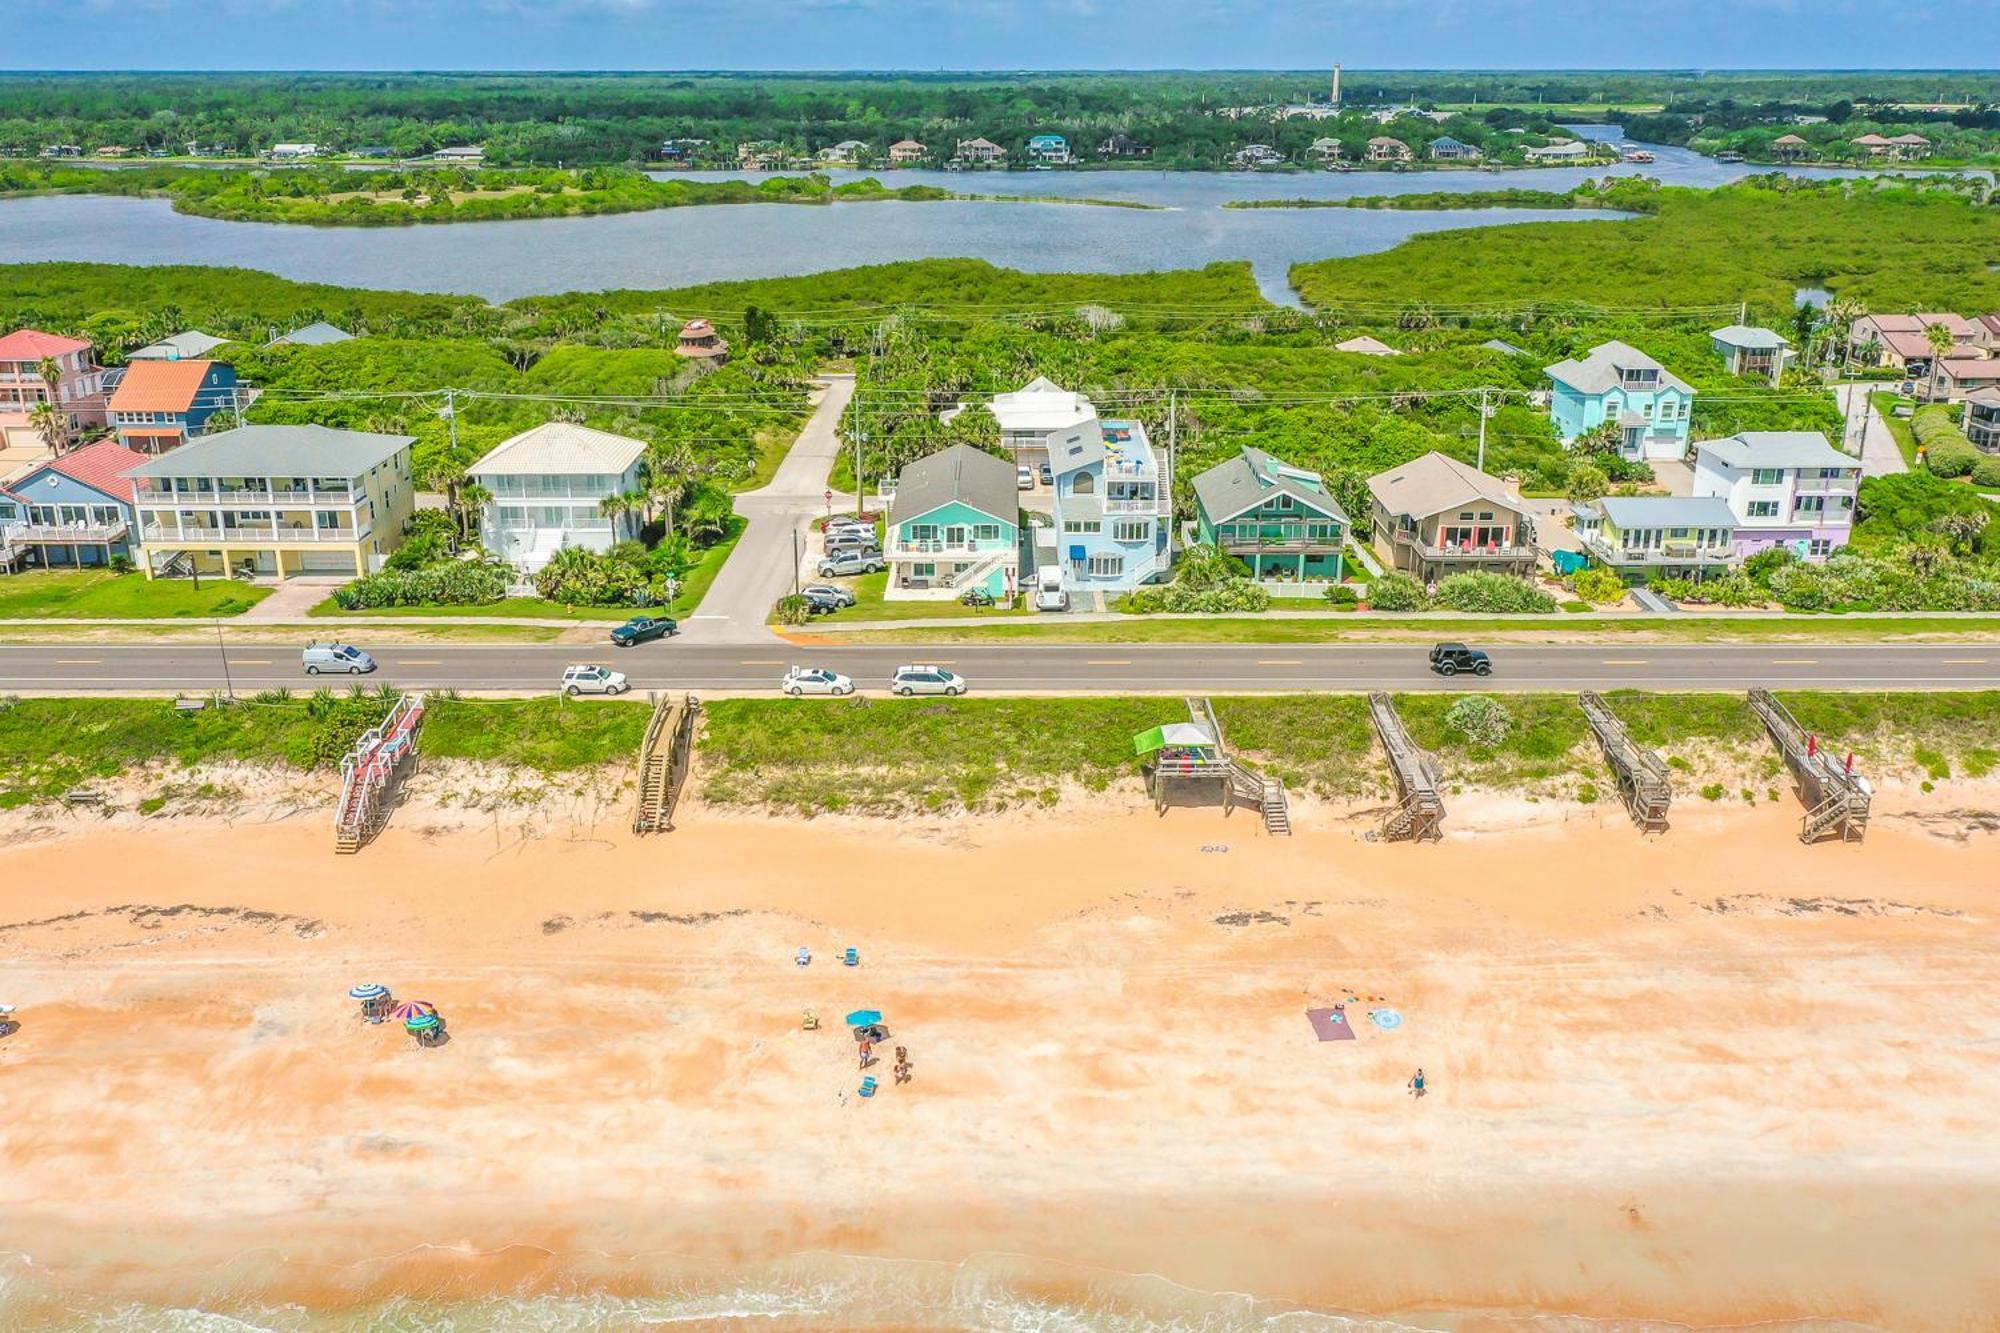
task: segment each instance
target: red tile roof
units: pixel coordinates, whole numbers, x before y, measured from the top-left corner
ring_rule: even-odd
[[[115,440],[106,439],[51,460],[46,467],[119,499],[136,499],[136,485],[125,473],[150,461],[148,457],[125,447]]]
[[[59,336],[32,329],[21,329],[0,338],[0,361],[34,361],[46,356],[57,356],[91,349],[91,344],[87,341]]]
[[[109,410],[116,412],[185,412],[193,405],[204,380],[214,363],[207,360],[159,361],[142,360],[131,362],[108,404]]]

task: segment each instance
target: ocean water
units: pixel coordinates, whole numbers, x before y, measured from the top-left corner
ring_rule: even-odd
[[[19,1255],[0,1272],[0,1329],[54,1329],[117,1333],[622,1333],[628,1330],[963,1330],[981,1333],[1497,1333],[1692,1333],[1694,1326],[1672,1322],[1594,1318],[1539,1311],[1432,1311],[1387,1317],[1348,1311],[1303,1309],[1238,1293],[1197,1291],[1153,1275],[1104,1272],[1012,1255],[982,1255],[958,1264],[807,1253],[770,1264],[724,1271],[682,1261],[634,1261],[634,1267],[676,1270],[645,1295],[577,1289],[471,1299],[398,1295],[326,1311],[234,1298],[220,1288],[187,1305],[157,1305],[66,1291]],[[1749,1324],[1761,1333],[1884,1333],[1872,1326],[1837,1320]]]

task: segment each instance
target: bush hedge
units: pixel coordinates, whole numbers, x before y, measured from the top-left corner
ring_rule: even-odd
[[[1915,439],[1924,450],[1926,466],[1935,475],[1947,478],[1965,477],[1971,474],[1984,457],[1959,428],[1954,414],[1948,406],[1934,404],[1920,409],[1913,415],[1912,428]]]
[[[387,569],[345,585],[334,592],[334,600],[344,611],[432,605],[476,605],[502,600],[512,580],[512,569],[502,562],[479,560],[447,560],[414,569]]]

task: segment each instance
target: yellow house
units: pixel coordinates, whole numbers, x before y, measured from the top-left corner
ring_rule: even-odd
[[[250,574],[283,578],[301,574],[360,576],[375,571],[400,541],[415,505],[411,463],[412,437],[337,430],[314,425],[249,425],[189,442],[127,473],[134,482],[142,565],[148,577],[193,572]]]

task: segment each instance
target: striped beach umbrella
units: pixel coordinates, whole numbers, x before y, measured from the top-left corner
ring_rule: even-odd
[[[369,983],[351,987],[348,993],[350,998],[363,1002],[380,999],[387,996],[390,992],[386,986],[373,983]]]
[[[442,1020],[434,1013],[420,1015],[415,1015],[404,1020],[404,1025],[409,1032],[416,1033],[433,1030],[441,1026]]]
[[[436,1018],[436,1006],[426,1001],[416,1000],[405,1002],[394,1009],[393,1016],[406,1022],[418,1018]]]

